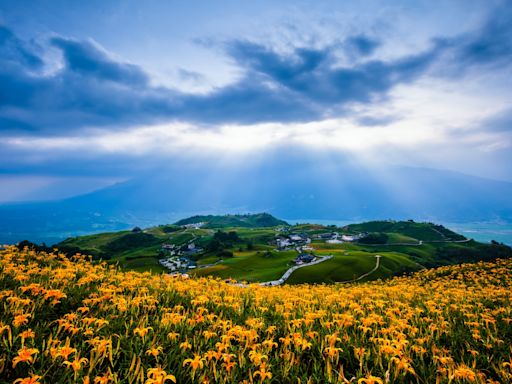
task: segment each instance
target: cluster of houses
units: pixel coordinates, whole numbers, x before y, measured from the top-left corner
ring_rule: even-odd
[[[350,235],[336,232],[327,232],[313,235],[311,239],[307,233],[292,233],[288,232],[288,228],[283,227],[275,241],[277,251],[290,250],[294,249],[298,252],[298,256],[294,260],[295,265],[300,265],[310,263],[317,259],[313,253],[314,249],[311,245],[312,239],[321,240],[331,244],[338,244],[346,242],[354,242],[366,236],[366,233]],[[162,251],[167,257],[159,260],[160,264],[173,272],[183,272],[187,270],[196,268],[198,266],[189,258],[192,256],[203,251],[203,249],[196,246],[192,240],[185,245],[163,244],[161,248]],[[183,225],[184,228],[200,228],[206,223],[196,223]]]
[[[167,252],[171,256],[185,256],[185,257],[194,255],[203,251],[202,248],[196,246],[194,242],[191,242],[185,245],[179,246],[172,244],[163,244],[161,248],[162,250]]]
[[[337,232],[326,232],[328,233],[323,233],[315,235],[314,238],[325,241],[330,244],[340,244],[346,242],[353,242],[358,240],[366,236],[366,233],[362,233],[353,235],[341,234]]]
[[[311,242],[311,237],[310,239],[306,233],[292,233],[287,235],[281,234],[276,240],[276,245],[278,250],[300,249],[304,251],[314,249],[308,246]],[[331,244],[340,244],[346,242],[354,242],[368,235],[365,233],[351,235],[345,234],[341,234],[337,232],[327,232],[314,235],[313,238],[324,241]]]
[[[292,248],[296,249],[299,254],[294,261],[295,265],[300,265],[310,263],[316,260],[316,256],[311,253],[307,253],[307,251],[314,251],[314,248],[310,246],[311,240],[306,234],[291,234],[286,237],[282,236],[277,239],[276,243],[279,250],[289,249]],[[330,244],[340,244],[346,242],[354,242],[366,236],[366,233],[356,234],[355,235],[341,234],[337,232],[327,232],[318,234],[311,236],[315,239],[324,241]]]
[[[297,234],[291,233],[293,234],[279,236],[276,240],[276,245],[278,250],[285,250],[297,248],[311,243],[311,239],[309,238],[307,234]]]
[[[206,225],[206,222],[199,222],[197,223],[193,223],[182,225],[181,226],[182,228],[189,229],[198,229]]]
[[[189,257],[193,255],[203,251],[203,249],[196,246],[194,242],[191,242],[185,245],[179,246],[172,244],[162,244],[161,250],[166,253],[169,257],[159,260],[160,264],[165,267],[172,271],[176,271],[188,269],[195,269],[196,267],[195,262],[191,261]]]
[[[165,259],[160,259],[159,262],[160,264],[171,271],[181,271],[191,269],[195,269],[197,266],[188,259],[186,258],[180,257],[174,256],[176,257],[172,257]]]

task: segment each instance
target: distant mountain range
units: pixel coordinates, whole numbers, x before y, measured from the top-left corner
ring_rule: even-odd
[[[359,221],[371,219],[409,219],[445,222],[503,221],[512,223],[512,183],[485,179],[449,171],[403,167],[371,169],[353,166],[328,167],[309,161],[263,163],[259,166],[241,166],[236,169],[214,170],[206,165],[199,167],[177,166],[163,173],[152,173],[87,194],[59,201],[21,204],[0,205],[0,243],[13,242],[25,239],[51,242],[73,235],[130,228],[136,225],[146,226],[172,222],[192,215],[258,212],[267,212],[290,220],[302,218]]]

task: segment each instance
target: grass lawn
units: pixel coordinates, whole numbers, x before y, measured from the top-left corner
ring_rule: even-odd
[[[388,237],[388,239],[387,243],[418,243],[419,241],[415,238],[411,237],[398,233],[387,233]]]
[[[111,242],[118,239],[123,236],[130,233],[130,231],[121,231],[119,232],[112,232],[96,234],[84,236],[70,238],[65,240],[59,244],[66,246],[72,247],[76,247],[84,250],[84,254],[88,250],[99,252],[101,252],[101,248]]]
[[[268,281],[275,280],[281,277],[290,266],[290,262],[297,256],[297,252],[293,251],[285,251],[283,252],[272,252],[270,257],[265,256],[265,253],[247,252],[236,252],[233,258],[226,259],[221,263],[212,267],[195,270],[193,274],[200,276],[214,275],[223,278],[232,278],[238,280],[243,280],[251,282],[262,281]]]
[[[384,221],[375,221],[345,226],[342,232],[385,232],[388,236],[388,244],[375,246],[355,243],[330,244],[314,238],[315,234],[336,231],[340,229],[314,224],[304,224],[290,227],[290,232],[306,233],[313,241],[310,245],[317,255],[334,255],[333,259],[313,266],[301,268],[295,272],[287,282],[292,283],[306,282],[323,283],[351,280],[371,271],[375,265],[375,254],[382,255],[379,269],[363,280],[383,278],[420,268],[454,263],[466,260],[477,260],[487,257],[500,257],[507,252],[474,242],[458,244],[439,242],[445,239],[444,235],[450,238],[463,238],[443,227],[427,223]],[[230,278],[252,282],[276,280],[291,266],[291,261],[298,255],[295,250],[280,252],[275,250],[275,238],[286,234],[278,231],[276,227],[235,227],[186,229],[175,226],[159,226],[145,229],[141,232],[123,231],[90,235],[67,239],[59,244],[68,248],[67,252],[79,251],[85,254],[90,254],[96,258],[110,259],[109,263],[118,263],[124,269],[159,273],[167,271],[158,262],[162,244],[169,243],[181,246],[193,241],[196,246],[206,250],[218,230],[225,232],[235,231],[241,240],[232,244],[224,243],[225,250],[233,253],[234,257],[226,257],[221,263],[208,267],[188,271],[196,275],[213,275],[223,278]],[[217,263],[220,251],[205,252],[189,257],[200,266]],[[395,243],[418,244],[419,240],[423,240],[422,245],[391,245]],[[223,216],[221,221],[227,219]]]
[[[293,273],[287,281],[288,284],[307,283],[328,283],[351,280],[356,278],[370,271],[375,267],[376,263],[375,253],[364,252],[360,251],[330,250],[329,252],[325,251],[319,251],[318,254],[326,254],[330,253],[334,255],[333,259],[308,267],[300,268]],[[418,269],[415,263],[409,259],[407,255],[385,252],[378,252],[381,256],[380,265],[379,269],[363,280],[372,280],[388,276],[391,274],[401,271],[403,268]]]
[[[119,258],[113,259],[109,261],[110,264],[114,264],[119,263],[122,269],[131,270],[135,270],[140,272],[144,272],[148,271],[156,273],[168,272],[168,270],[159,264],[157,256],[129,256],[128,258],[124,258],[120,259]]]

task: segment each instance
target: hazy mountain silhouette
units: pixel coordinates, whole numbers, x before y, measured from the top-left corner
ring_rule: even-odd
[[[87,194],[59,201],[23,204],[0,205],[0,242],[11,242],[26,238],[33,240],[49,239],[91,231],[115,230],[136,225],[148,225],[170,222],[195,214],[214,213],[268,212],[279,218],[293,219],[300,218],[343,220],[385,219],[389,218],[459,222],[500,220],[512,222],[512,183],[490,180],[448,171],[403,167],[372,170],[356,166],[320,167],[312,162],[304,161],[282,163],[271,161],[253,165],[219,171],[207,166],[176,166],[163,172],[154,172]]]

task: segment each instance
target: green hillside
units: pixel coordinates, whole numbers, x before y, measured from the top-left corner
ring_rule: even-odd
[[[325,262],[312,266],[299,269],[295,271],[287,282],[291,284],[302,283],[329,283],[355,280],[372,270],[376,264],[375,253],[371,253],[360,251],[350,252],[335,252],[333,258]],[[387,252],[383,252],[378,254],[381,256],[379,268],[369,276],[357,281],[362,281],[373,280],[379,278],[384,278],[404,272],[412,272],[422,268],[416,264],[405,254]]]
[[[355,232],[372,232],[395,233],[403,235],[417,240],[428,241],[465,240],[464,236],[456,233],[448,229],[441,225],[437,225],[432,223],[420,223],[411,220],[407,221],[373,221],[357,224],[351,224],[346,227],[348,231]]]
[[[223,278],[231,278],[242,281],[254,282],[263,281],[269,281],[279,279],[286,270],[290,267],[290,264],[298,254],[294,251],[275,252],[269,251],[266,252],[260,251],[255,252],[238,252],[234,254],[233,258],[229,258],[214,266],[196,270],[194,274],[200,276],[214,275]]]
[[[204,227],[207,228],[243,227],[249,227],[253,228],[262,227],[272,227],[284,225],[288,225],[288,223],[282,220],[277,219],[271,215],[266,213],[260,213],[258,214],[234,215],[224,215],[220,216],[212,215],[208,215],[204,216],[198,215],[176,222],[175,225],[181,226],[190,224],[205,223]]]
[[[196,216],[168,225],[70,238],[56,245],[60,250],[69,254],[77,252],[92,255],[94,259],[117,263],[124,269],[159,273],[176,271],[204,276],[213,276],[251,282],[261,282],[278,280],[293,266],[299,253],[311,254],[320,263],[313,265],[303,265],[289,276],[287,283],[329,283],[353,280],[364,281],[388,277],[425,268],[461,263],[512,257],[512,248],[498,243],[484,244],[468,239],[442,226],[431,223],[419,223],[411,221],[376,221],[349,225],[344,228],[314,224],[291,225],[268,214],[249,215]],[[278,239],[293,239],[299,239],[283,248],[279,246]],[[162,260],[170,263],[175,269],[162,265]],[[200,227],[184,226],[197,223],[206,223]],[[376,255],[380,258],[378,266]]]

